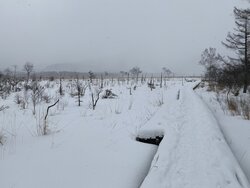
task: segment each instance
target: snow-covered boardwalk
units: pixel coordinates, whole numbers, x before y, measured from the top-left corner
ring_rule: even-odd
[[[229,188],[246,188],[250,187],[248,182],[224,138],[219,128],[219,126],[216,120],[200,98],[196,94],[192,89],[191,85],[187,85],[180,89],[180,100],[176,101],[173,96],[169,96],[170,100],[148,124],[146,128],[154,130],[155,125],[164,131],[164,135],[165,135],[153,160],[149,172],[141,186],[143,188]],[[177,92],[169,92],[173,93]]]

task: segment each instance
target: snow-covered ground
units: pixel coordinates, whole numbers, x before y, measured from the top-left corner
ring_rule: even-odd
[[[250,121],[248,120],[244,120],[242,117],[238,116],[232,116],[230,112],[225,106],[224,102],[226,97],[226,94],[220,94],[220,102],[218,102],[218,94],[214,92],[208,92],[206,87],[202,88],[198,88],[197,92],[202,100],[207,104],[207,106],[214,115],[219,123],[221,129],[227,141],[227,142],[235,155],[247,177],[250,182]],[[248,97],[250,96],[245,96]]]
[[[234,157],[224,138],[214,117],[204,104],[194,92],[190,84],[188,84],[180,89],[180,101],[175,101],[173,97],[170,103],[164,107],[163,112],[156,117],[154,117],[155,122],[162,122],[161,126],[165,131],[165,136],[152,163],[149,173],[144,182],[142,187],[164,187],[184,188],[205,187],[209,188],[214,187],[230,187],[234,188],[239,187],[249,187],[248,181]],[[154,121],[150,121],[149,125]]]
[[[14,101],[14,93],[5,100],[1,100],[1,104],[7,104],[10,108],[0,112],[0,129],[6,140],[3,146],[0,146],[0,188],[54,188],[83,187],[94,188],[105,187],[109,188],[164,187],[179,188],[210,187],[230,187],[234,188],[241,187],[248,188],[249,184],[223,136],[220,130],[216,119],[204,103],[192,89],[194,83],[184,83],[184,87],[180,80],[167,81],[167,85],[162,88],[157,87],[152,91],[145,85],[138,84],[136,90],[132,90],[132,95],[129,94],[129,86],[124,83],[110,85],[105,87],[112,90],[119,97],[115,99],[99,99],[95,110],[91,109],[89,104],[91,100],[89,90],[82,98],[82,105],[78,107],[75,99],[69,95],[70,88],[66,87],[68,80],[64,84],[65,94],[55,108],[51,109],[48,119],[48,123],[51,133],[45,136],[37,136],[37,127],[44,116],[45,110],[49,104],[43,103],[37,106],[36,115],[32,115],[32,107],[30,103],[27,109],[21,109]],[[163,134],[164,138],[159,147],[134,141],[137,135]],[[51,103],[58,98],[58,83],[52,82],[50,87],[45,91],[53,97]],[[178,92],[181,96],[177,99]]]

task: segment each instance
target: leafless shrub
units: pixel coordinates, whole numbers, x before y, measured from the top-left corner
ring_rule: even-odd
[[[136,85],[138,82],[139,74],[143,73],[142,72],[139,67],[134,67],[129,71],[134,78],[136,78]]]
[[[50,82],[48,80],[48,83],[47,81],[45,85],[44,85],[46,88],[50,88]]]
[[[162,96],[157,96],[159,97],[155,100],[154,105],[158,106],[159,107],[163,105],[164,103],[163,94],[160,95]]]
[[[19,94],[16,94],[14,98],[14,102],[18,105],[23,109],[26,109],[27,105],[27,103],[25,99]]]
[[[23,100],[22,99],[20,106],[22,109],[26,109],[27,107],[27,103]]]
[[[43,87],[39,85],[39,83],[35,81],[35,82],[32,83],[32,91],[31,96],[33,107],[33,115],[35,115],[36,111],[36,105],[41,102],[44,92],[44,88]]]
[[[34,65],[32,63],[28,62],[26,62],[26,64],[24,66],[24,70],[26,71],[27,75],[27,82],[26,80],[27,84],[29,81],[30,75],[34,68]]]
[[[14,98],[14,102],[19,105],[21,104],[23,99],[22,98],[20,95],[21,94],[16,94]]]
[[[100,97],[100,92],[101,94],[102,90],[101,88],[94,88],[94,90],[92,89],[91,93],[92,105],[92,109],[95,110],[95,108]]]
[[[50,82],[52,82],[56,79],[55,78],[54,76],[50,76],[49,79]]]
[[[214,91],[216,91],[216,83],[211,81],[209,82],[208,83],[207,91],[209,92]]]
[[[91,71],[88,72],[90,81],[91,85],[93,83],[93,79],[97,78],[96,77],[96,75]]]
[[[44,103],[50,103],[51,99],[51,97],[47,94],[44,93],[42,96],[42,100],[46,102]]]
[[[59,101],[59,98],[55,103],[47,107],[46,116],[45,114],[44,120],[42,125],[41,130],[42,135],[47,135],[49,132],[47,119],[49,111],[49,109],[55,106]]]
[[[224,98],[223,100],[223,96],[222,98],[221,95],[218,90],[215,91],[218,91],[215,96],[216,100],[219,104],[220,105],[222,110],[223,110],[224,113],[226,113],[227,109],[226,105],[224,104],[226,103]]]
[[[129,94],[132,95],[132,87],[128,87],[127,89],[129,90]]]
[[[0,144],[3,145],[4,145],[5,141],[6,140],[4,134],[3,136],[1,132],[0,135]]]
[[[0,105],[0,111],[4,111],[4,110],[9,108],[9,106],[2,105],[1,107]]]
[[[57,106],[57,110],[64,110],[67,105],[68,107],[68,102],[65,100],[60,100]]]
[[[8,83],[7,78],[1,78],[0,81],[0,96],[2,99],[6,99],[9,94],[10,94],[10,90],[11,88]]]
[[[81,102],[81,97],[85,95],[85,92],[88,86],[86,83],[85,85],[77,78],[75,81],[75,85],[76,91],[75,96],[77,96],[78,107],[79,105],[80,107],[82,100]]]
[[[53,82],[52,81],[51,88],[54,88],[55,87],[55,83]]]
[[[155,85],[153,81],[153,78],[151,78],[150,83],[149,81],[148,86],[151,90],[151,92],[154,88],[155,90]]]
[[[62,79],[60,75],[59,84],[59,92],[60,96],[63,96],[64,95],[64,91],[62,85]]]
[[[28,107],[29,101],[29,96],[27,90],[24,89],[23,94],[23,100],[21,104],[22,109],[26,109]]]
[[[102,97],[104,99],[112,99],[117,97],[117,95],[113,93],[111,89],[107,89],[106,88],[105,93]]]
[[[177,100],[181,99],[180,98],[180,90],[178,90],[177,96]]]
[[[36,130],[35,135],[40,136],[48,135],[51,131],[49,128],[47,119],[49,111],[50,108],[56,105],[59,101],[58,99],[55,103],[47,107],[47,109],[46,114],[44,110],[41,110],[39,107],[38,113],[35,114],[36,124]]]
[[[6,141],[6,136],[3,131],[4,130],[0,130],[0,144],[3,145],[4,145],[4,144]]]

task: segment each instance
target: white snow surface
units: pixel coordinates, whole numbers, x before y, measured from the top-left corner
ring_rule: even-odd
[[[232,116],[230,111],[226,107],[226,94],[222,92],[218,94],[215,92],[207,91],[208,87],[203,87],[205,88],[200,88],[196,90],[197,93],[200,97],[207,105],[211,110],[219,123],[220,127],[222,130],[227,142],[234,153],[249,181],[250,179],[250,121],[246,120],[239,116]],[[221,102],[218,102],[218,97],[220,98]],[[247,97],[246,95],[242,97]]]
[[[189,85],[182,88],[180,94],[181,98],[177,103],[174,99],[162,109],[162,113],[158,113],[150,123],[149,127],[154,127],[150,124],[160,124],[165,131],[165,135],[152,162],[150,170],[141,187],[146,188],[150,188],[154,187],[161,188],[201,188],[222,188],[227,187],[236,188],[249,187],[249,184],[239,165],[227,144],[220,130],[216,120],[200,99],[198,98]]]
[[[6,143],[0,147],[0,188],[64,188],[75,187],[98,188],[135,188],[139,187],[162,188],[246,188],[250,187],[246,178],[223,136],[216,120],[210,111],[199,97],[192,90],[194,83],[186,83],[183,87],[180,81],[176,80],[167,82],[167,87],[158,88],[152,91],[145,85],[139,85],[130,97],[128,86],[118,85],[112,86],[112,91],[118,95],[119,99],[100,99],[95,111],[89,108],[90,97],[88,91],[83,98],[82,107],[77,107],[75,100],[67,94],[60,100],[60,104],[49,113],[49,126],[51,130],[51,134],[44,136],[35,136],[36,127],[45,109],[43,105],[37,108],[37,116],[32,116],[31,105],[28,109],[22,110],[14,104],[12,95],[3,102],[11,107],[0,114],[0,127],[6,137]],[[164,134],[164,138],[157,150],[157,146],[136,142],[134,138],[138,135],[146,136]],[[158,102],[161,97],[165,101],[161,106]],[[177,94],[180,89],[180,99],[177,101]],[[54,95],[55,91],[50,89],[49,94]]]

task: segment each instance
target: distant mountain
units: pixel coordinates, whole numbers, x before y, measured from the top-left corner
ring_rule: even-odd
[[[61,63],[48,65],[48,66],[40,70],[43,72],[51,72],[49,71],[61,72],[65,71],[70,72],[89,72],[90,70],[94,72],[120,72],[121,70],[126,71],[127,71],[134,66],[128,67],[128,65],[121,63],[113,64],[108,62],[94,61],[87,61],[89,62],[75,63]]]
[[[79,64],[69,64],[63,63],[65,64],[54,64],[50,65],[43,69],[44,72],[53,71],[60,72],[64,71],[73,72],[88,72],[89,70],[84,69],[84,66]]]

